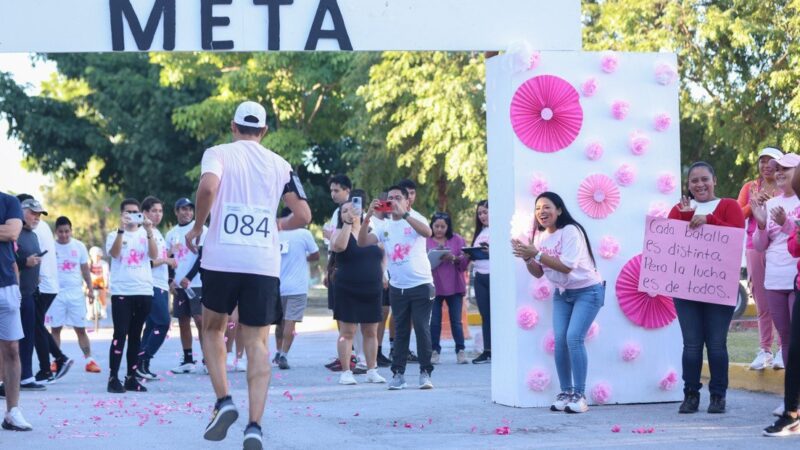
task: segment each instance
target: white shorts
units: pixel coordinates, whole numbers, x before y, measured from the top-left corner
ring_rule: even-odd
[[[46,324],[52,327],[61,327],[65,326],[78,327],[85,327],[86,305],[86,301],[82,291],[80,294],[74,293],[59,293],[48,310],[45,320]]]
[[[0,288],[0,340],[7,341],[18,341],[24,337],[22,325],[20,309],[21,303],[21,295],[18,285],[12,285]]]

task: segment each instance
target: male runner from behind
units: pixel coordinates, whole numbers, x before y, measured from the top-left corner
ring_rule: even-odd
[[[266,111],[259,103],[245,102],[237,107],[231,126],[234,142],[213,147],[205,151],[201,165],[201,177],[196,196],[196,222],[186,237],[187,246],[194,251],[199,243],[205,221],[210,218],[210,225],[203,247],[202,266],[203,296],[203,349],[217,400],[211,420],[204,433],[205,440],[223,441],[229,428],[238,419],[238,412],[229,392],[226,370],[226,351],[224,336],[229,316],[237,306],[242,330],[241,336],[248,359],[247,373],[249,400],[249,419],[245,429],[243,447],[247,449],[263,449],[261,425],[271,373],[269,361],[268,338],[270,325],[278,322],[282,316],[279,283],[281,259],[278,232],[303,227],[311,221],[311,213],[300,182],[287,161],[259,144],[267,133]],[[291,215],[276,221],[276,214],[281,200],[292,211]]]

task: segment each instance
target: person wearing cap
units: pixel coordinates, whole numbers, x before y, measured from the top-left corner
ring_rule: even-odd
[[[773,355],[772,351],[773,337],[773,326],[768,307],[764,285],[765,254],[755,249],[751,239],[756,227],[756,221],[753,217],[750,204],[750,198],[758,198],[763,202],[775,196],[778,192],[775,179],[775,165],[769,163],[781,158],[783,154],[779,149],[768,147],[760,151],[758,157],[758,166],[759,176],[754,180],[746,182],[742,187],[737,200],[747,221],[746,231],[747,235],[745,255],[747,271],[753,297],[756,304],[760,342],[758,353],[750,366],[750,370],[761,370],[771,367],[777,369],[784,368],[780,351]],[[778,338],[779,348],[781,344]]]
[[[29,431],[33,428],[24,417],[19,407],[21,366],[19,348],[19,341],[24,335],[20,310],[21,296],[19,286],[18,271],[14,249],[14,243],[19,237],[23,228],[23,213],[19,201],[13,196],[0,192],[0,358],[2,362],[0,366],[2,378],[5,382],[2,387],[6,405],[6,411],[2,425],[2,429],[18,431]]]
[[[794,299],[794,283],[797,273],[798,258],[793,257],[788,250],[788,237],[795,233],[795,222],[800,216],[800,201],[793,190],[792,181],[796,168],[800,162],[800,155],[788,153],[775,161],[775,180],[780,193],[766,202],[751,198],[751,208],[753,216],[758,224],[752,239],[755,249],[765,252],[766,260],[764,285],[769,312],[782,344],[781,349],[781,362],[788,359],[789,346],[783,344],[789,342],[791,330],[790,317]]]
[[[244,448],[259,449],[263,447],[261,425],[271,374],[268,346],[269,326],[280,321],[282,313],[279,285],[281,263],[279,231],[301,228],[311,222],[311,214],[302,185],[287,161],[260,144],[267,132],[266,111],[260,104],[248,101],[238,105],[231,126],[234,142],[209,148],[202,157],[201,177],[196,196],[196,221],[186,236],[186,243],[190,250],[196,251],[204,232],[203,225],[210,217],[210,226],[204,243],[201,262],[203,287],[203,347],[213,388],[217,399],[211,419],[204,433],[205,440],[223,441],[229,428],[238,418],[238,412],[229,392],[226,369],[224,336],[230,315],[238,305],[242,342],[248,357],[247,373],[249,400],[249,417],[244,436]],[[276,212],[281,201],[293,212],[289,216],[276,220]]]
[[[707,413],[724,413],[726,409],[726,396],[728,385],[728,362],[727,335],[734,311],[734,306],[716,304],[677,298],[673,299],[683,338],[682,367],[682,376],[684,383],[684,399],[679,408],[679,414],[696,413],[699,408],[701,384],[700,380],[703,363],[703,348],[707,350],[710,375],[709,389],[710,401]],[[744,228],[744,217],[741,209],[735,199],[716,197],[715,188],[717,180],[713,167],[706,162],[700,161],[691,165],[687,174],[687,188],[689,195],[682,197],[681,201],[673,207],[669,214],[669,218],[689,222],[689,228],[694,229],[706,224],[738,228]]]
[[[185,237],[195,224],[194,220],[195,204],[189,199],[184,197],[177,200],[174,206],[174,211],[179,224],[173,228],[165,235],[169,254],[174,258],[177,264],[171,277],[170,288],[173,292],[173,317],[178,318],[183,353],[182,358],[177,367],[171,369],[171,373],[182,374],[198,372],[207,373],[206,367],[202,363],[198,366],[193,356],[193,342],[191,324],[193,318],[202,343],[202,283],[199,271],[202,252],[202,244],[208,230],[204,225],[200,243],[197,253],[190,251],[185,244]]]

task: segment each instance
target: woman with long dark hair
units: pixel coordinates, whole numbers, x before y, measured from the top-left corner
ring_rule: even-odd
[[[490,303],[490,288],[489,259],[473,260],[474,284],[475,294],[478,307],[482,320],[482,324],[483,352],[471,362],[475,364],[491,363],[491,326]],[[479,246],[484,248],[488,254],[489,248],[489,210],[488,200],[482,200],[476,205],[475,224],[475,230],[472,242],[472,246]]]
[[[569,413],[582,413],[588,410],[585,393],[588,364],[588,359],[584,343],[588,331],[604,302],[605,292],[605,283],[597,269],[588,236],[584,228],[570,214],[560,196],[551,192],[544,192],[537,197],[535,205],[535,223],[532,243],[526,244],[517,239],[512,239],[513,255],[523,259],[529,272],[536,278],[546,277],[556,288],[553,298],[553,325],[555,341],[555,360],[561,390],[551,407],[551,411],[565,411]]]

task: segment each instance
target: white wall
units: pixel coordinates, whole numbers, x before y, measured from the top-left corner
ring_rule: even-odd
[[[671,194],[663,194],[657,189],[656,178],[664,172],[671,172],[680,184],[680,148],[678,124],[678,83],[665,86],[655,82],[655,67],[660,62],[677,63],[673,54],[618,54],[619,69],[611,75],[600,70],[601,53],[542,52],[538,68],[515,74],[511,56],[494,57],[487,62],[487,106],[492,264],[491,296],[493,339],[492,395],[495,402],[511,406],[532,407],[548,406],[560,390],[553,356],[544,352],[542,345],[545,334],[552,329],[552,301],[540,302],[530,295],[531,277],[520,260],[512,258],[510,245],[512,217],[515,213],[532,217],[535,197],[529,192],[532,173],[545,173],[550,189],[563,197],[572,215],[586,227],[596,255],[601,237],[614,236],[622,248],[617,256],[609,260],[597,256],[599,270],[607,282],[605,304],[596,320],[600,327],[600,335],[586,344],[589,357],[587,396],[597,383],[607,383],[612,393],[609,403],[628,403],[673,401],[682,398],[680,379],[672,390],[661,390],[658,382],[672,370],[680,377],[682,341],[677,321],[660,330],[645,330],[629,321],[618,307],[614,285],[621,267],[642,249],[645,216],[652,202],[659,201],[671,205],[678,200],[680,186]],[[527,148],[515,135],[510,123],[509,108],[515,90],[529,78],[545,74],[556,75],[566,80],[580,92],[585,79],[595,77],[599,85],[595,96],[579,98],[584,114],[583,128],[577,138],[569,147],[554,153],[540,153]],[[628,187],[618,187],[622,196],[618,210],[604,220],[592,219],[582,212],[577,203],[578,186],[588,174],[601,173],[614,178],[614,173],[623,162],[634,166],[638,173],[635,183]],[[651,137],[649,152],[635,157],[628,147],[628,134],[637,128]],[[517,307],[530,304],[539,313],[539,324],[531,330],[523,330],[516,324]],[[526,387],[526,376],[533,367],[545,370],[552,380],[545,392],[535,392]],[[605,154],[599,161],[590,161],[584,154],[585,145],[593,139],[604,142]],[[610,113],[611,103],[619,99],[629,101],[631,113],[625,121],[615,120]],[[640,344],[642,354],[633,362],[624,362],[620,355],[623,344],[630,341]],[[658,133],[653,128],[653,118],[663,111],[673,118],[669,131]]]

